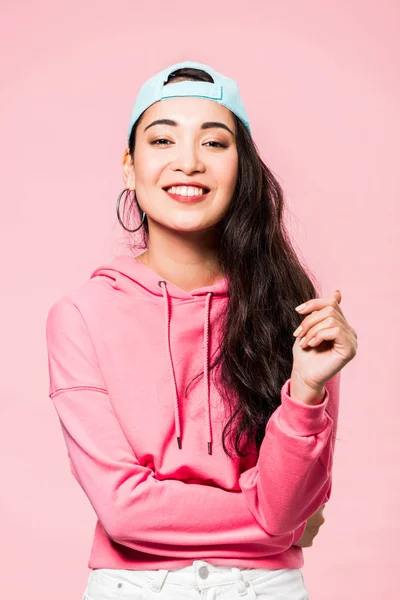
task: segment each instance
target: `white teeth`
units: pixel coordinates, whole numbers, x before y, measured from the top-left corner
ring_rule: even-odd
[[[206,191],[207,190],[201,188],[190,186],[173,186],[169,188],[167,188],[167,191],[176,194],[186,196],[203,195]]]

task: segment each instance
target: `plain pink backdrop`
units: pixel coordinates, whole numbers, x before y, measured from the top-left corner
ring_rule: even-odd
[[[358,354],[342,371],[341,406],[332,497],[325,510],[326,521],[311,548],[304,548],[305,564],[303,571],[311,600],[374,600],[378,597],[393,600],[398,597],[400,506],[398,362],[399,300],[399,174],[399,3],[394,1],[278,2],[180,2],[67,2],[3,0],[0,8],[1,114],[1,212],[0,231],[2,266],[1,302],[2,398],[0,415],[2,595],[5,599],[80,600],[88,575],[87,563],[95,524],[95,512],[71,474],[57,415],[48,396],[45,320],[51,303],[87,279],[95,267],[124,250],[124,234],[116,219],[115,203],[122,186],[122,157],[133,103],[142,81],[168,65],[185,59],[204,62],[238,81],[260,153],[282,184],[288,205],[288,223],[298,250],[322,284],[325,296],[340,288],[345,316],[358,333]]]

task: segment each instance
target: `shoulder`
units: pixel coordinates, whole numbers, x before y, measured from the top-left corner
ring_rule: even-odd
[[[96,308],[106,304],[110,310],[112,299],[109,290],[96,279],[89,279],[55,299],[49,307],[47,314],[47,323],[56,320],[62,323],[67,323],[73,321],[86,320],[86,316],[92,312],[96,312]]]

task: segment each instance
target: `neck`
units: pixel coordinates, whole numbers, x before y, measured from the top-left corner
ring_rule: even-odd
[[[147,251],[136,257],[162,277],[186,291],[214,284],[224,276],[217,264],[215,244],[210,236],[206,237],[204,232],[175,232],[170,230],[162,235],[157,235],[153,228],[149,229],[149,239]]]

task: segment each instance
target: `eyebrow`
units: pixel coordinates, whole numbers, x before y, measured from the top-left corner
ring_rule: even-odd
[[[208,122],[203,122],[200,128],[203,129],[218,128],[222,128],[230,132],[234,136],[233,131],[225,124],[221,122],[213,121]],[[168,125],[177,127],[179,125],[176,121],[169,119],[159,119],[152,122],[145,127],[144,131],[155,125],[160,124]]]

